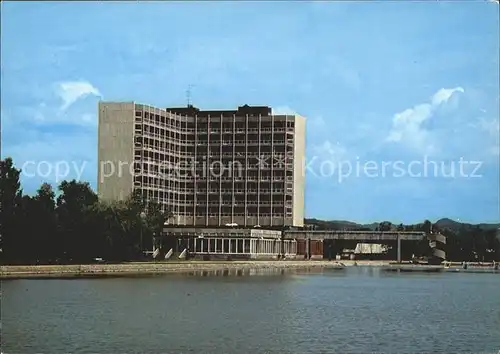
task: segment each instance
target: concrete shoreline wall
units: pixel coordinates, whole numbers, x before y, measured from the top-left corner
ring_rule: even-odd
[[[386,270],[419,271],[441,271],[454,272],[458,271],[471,273],[480,272],[500,273],[498,269],[494,269],[495,263],[470,263],[468,269],[463,269],[461,262],[450,262],[447,266],[420,264],[401,264],[390,261],[343,261],[339,262],[319,260],[290,260],[288,261],[224,261],[220,262],[200,261],[192,261],[149,263],[107,264],[83,265],[20,265],[0,266],[0,279],[4,280],[15,279],[34,279],[86,277],[143,276],[161,274],[189,274],[195,272],[227,271],[234,272],[286,270],[302,271],[328,269],[338,269],[371,267]]]
[[[322,268],[337,268],[340,266],[333,262],[293,261],[247,261],[213,262],[193,262],[185,261],[183,262],[141,263],[119,264],[72,265],[56,265],[12,266],[1,266],[0,271],[0,279],[24,277],[34,278],[39,277],[48,277],[50,276],[57,277],[87,275],[140,274],[175,273],[179,273],[200,270],[246,269],[276,269],[299,268],[309,268],[313,267]]]

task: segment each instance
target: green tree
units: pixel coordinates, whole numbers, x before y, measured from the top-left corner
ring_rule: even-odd
[[[96,255],[110,261],[122,261],[127,258],[127,254],[125,245],[127,229],[124,225],[128,224],[124,221],[125,209],[125,204],[122,202],[103,202],[101,201],[93,204],[88,213],[89,219],[89,224],[91,225],[92,231],[96,236],[94,241],[87,239],[86,242],[91,243],[95,249]]]
[[[164,246],[162,245],[163,240],[161,236],[163,232],[164,223],[171,217],[171,212],[164,213],[161,209],[161,207],[158,203],[149,201],[146,212],[145,225],[147,234],[151,237],[148,237],[147,245],[155,248]]]
[[[94,212],[96,211],[94,207],[97,202],[97,196],[88,183],[77,182],[76,180],[69,181],[63,181],[58,188],[61,194],[57,197],[57,212],[61,245],[63,252],[63,258],[68,261],[79,262],[84,262],[101,255],[97,254],[100,250],[95,247],[98,243],[99,233],[96,233]]]
[[[392,223],[388,221],[384,221],[379,224],[379,230],[382,231],[391,231],[392,227]]]
[[[21,188],[20,179],[21,170],[15,168],[12,159],[9,157],[0,161],[0,247],[2,254],[2,259],[6,261],[12,261],[24,246],[18,236],[17,227],[21,221],[18,214],[22,196],[22,192]]]
[[[47,262],[54,262],[58,257],[61,252],[60,239],[57,228],[56,209],[55,193],[51,185],[45,182],[38,190],[36,195],[33,199],[31,216],[37,226],[34,236],[34,243],[35,247],[38,251],[38,261]]]
[[[36,233],[38,229],[36,222],[33,218],[35,215],[34,210],[35,198],[25,195],[20,197],[16,207],[16,217],[17,221],[15,239],[17,246],[16,248],[13,263],[19,263],[28,264],[36,262],[37,256],[39,251],[35,242],[36,238]]]
[[[425,220],[422,226],[422,231],[424,231],[426,233],[431,233],[432,231],[432,224],[429,220]]]

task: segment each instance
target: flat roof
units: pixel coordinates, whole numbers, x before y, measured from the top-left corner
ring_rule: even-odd
[[[186,115],[202,117],[209,116],[218,116],[249,115],[259,115],[268,116],[272,114],[272,109],[268,106],[251,106],[247,105],[239,106],[234,110],[201,110],[194,106],[190,105],[186,107],[170,107],[166,108],[166,111],[176,114],[182,115]]]

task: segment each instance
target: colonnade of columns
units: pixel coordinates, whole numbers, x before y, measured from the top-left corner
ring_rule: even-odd
[[[190,252],[197,253],[206,254],[210,253],[215,254],[238,254],[261,255],[280,255],[282,252],[286,255],[295,255],[297,252],[297,245],[295,240],[286,240],[282,241],[277,239],[249,238],[216,238],[212,237],[202,238],[199,237],[192,240]],[[283,241],[283,251],[282,248],[282,243]]]

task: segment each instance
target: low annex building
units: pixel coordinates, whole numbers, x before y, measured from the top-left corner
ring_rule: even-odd
[[[275,230],[240,228],[205,228],[183,227],[164,227],[164,244],[163,248],[168,250],[172,249],[174,254],[189,255],[189,257],[209,259],[255,259],[262,258],[266,259],[289,258],[295,258],[297,253],[297,241],[294,239],[283,239],[283,231]]]

